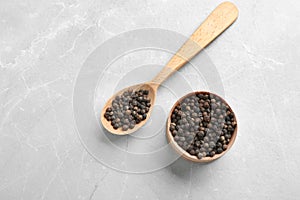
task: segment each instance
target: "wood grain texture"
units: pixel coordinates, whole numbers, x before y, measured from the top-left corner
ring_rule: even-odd
[[[164,81],[172,74],[179,69],[189,61],[197,54],[217,37],[224,31],[237,19],[238,15],[238,10],[235,5],[229,2],[224,2],[219,5],[206,19],[196,30],[177,52],[170,60],[165,67],[152,81],[158,85]]]

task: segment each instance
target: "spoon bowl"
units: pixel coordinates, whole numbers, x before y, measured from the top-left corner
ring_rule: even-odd
[[[155,103],[157,87],[155,84],[149,83],[141,83],[143,84],[139,84],[128,87],[121,90],[114,94],[106,103],[102,110],[101,115],[101,121],[104,128],[111,133],[118,135],[124,135],[129,134],[134,132],[144,125],[147,121],[152,111],[154,103]],[[114,129],[110,122],[105,119],[104,115],[107,108],[112,106],[112,102],[116,97],[121,95],[126,91],[130,90],[134,91],[141,90],[148,90],[149,92],[148,96],[150,100],[151,105],[147,114],[147,118],[139,123],[135,125],[136,126],[132,129],[128,129],[127,131],[123,131],[122,129]]]

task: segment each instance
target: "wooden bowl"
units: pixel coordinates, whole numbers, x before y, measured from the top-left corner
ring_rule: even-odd
[[[201,163],[207,163],[215,160],[219,158],[229,151],[229,150],[232,146],[235,140],[237,133],[237,124],[229,142],[227,149],[220,154],[216,154],[212,157],[204,157],[201,159],[199,159],[195,156],[190,154],[179,146],[172,135],[169,129],[170,129],[171,120],[171,116],[176,106],[186,98],[190,96],[193,96],[199,94],[206,94],[211,95],[209,94],[215,95],[215,96],[220,98],[226,105],[228,105],[230,111],[234,114],[235,119],[236,121],[236,116],[229,105],[227,103],[223,98],[215,94],[209,92],[203,91],[196,91],[198,92],[193,92],[186,95],[180,98],[173,106],[170,112],[167,120],[166,129],[166,135],[168,140],[171,144],[171,145],[176,151],[179,154],[184,158],[191,161]]]

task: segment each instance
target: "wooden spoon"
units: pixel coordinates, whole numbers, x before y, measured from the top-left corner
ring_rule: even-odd
[[[128,87],[118,92],[109,99],[106,103],[102,111],[101,116],[101,121],[105,129],[114,134],[121,135],[129,134],[137,130],[144,125],[149,118],[154,104],[158,87],[171,75],[182,67],[205,47],[210,43],[233,23],[237,19],[238,15],[238,10],[235,5],[229,2],[224,2],[219,5],[196,30],[177,52],[170,60],[167,64],[159,73],[154,79],[149,82]],[[126,131],[122,131],[122,128],[114,129],[111,125],[109,121],[104,118],[104,114],[107,108],[111,107],[112,101],[117,95],[121,95],[124,91],[131,90],[135,91],[139,89],[144,89],[149,90],[149,95],[151,106],[147,114],[147,118],[136,125],[133,129],[129,129]]]

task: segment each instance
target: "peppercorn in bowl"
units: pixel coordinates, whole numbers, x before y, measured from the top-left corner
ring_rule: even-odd
[[[235,114],[225,100],[213,93],[201,91],[202,92],[195,92],[187,94],[178,100],[171,109],[167,122],[167,128],[166,132],[168,140],[176,151],[184,158],[196,162],[210,162],[219,158],[225,154],[230,149],[234,142],[237,134],[237,123]]]

